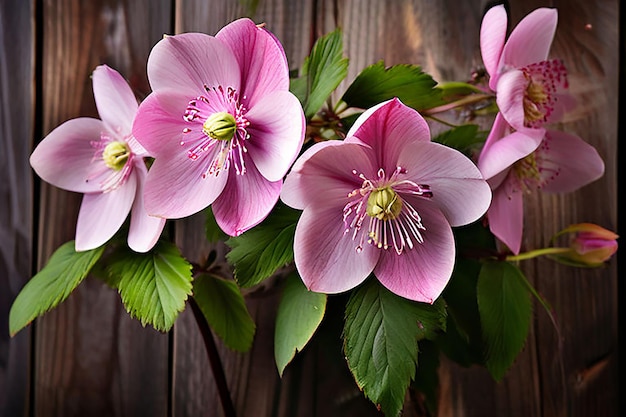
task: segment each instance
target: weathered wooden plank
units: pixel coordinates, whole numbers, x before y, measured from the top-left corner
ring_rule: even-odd
[[[543,296],[551,302],[559,321],[560,333],[555,330],[544,310],[537,304],[533,327],[526,347],[504,380],[497,384],[484,375],[484,370],[463,370],[447,365],[441,372],[449,383],[440,402],[441,414],[460,416],[498,415],[527,416],[531,415],[554,416],[615,415],[617,411],[617,299],[615,262],[607,269],[592,271],[564,267],[544,260],[521,265]],[[532,195],[527,201],[525,245],[530,248],[546,245],[553,234],[569,224],[582,221],[591,221],[616,229],[616,177],[617,111],[617,2],[603,2],[601,7],[583,2],[554,2],[548,5],[558,7],[560,19],[551,56],[563,58],[569,70],[571,92],[579,99],[580,105],[559,128],[578,134],[596,146],[606,163],[606,173],[604,178],[576,193],[562,196]],[[534,8],[547,5],[539,2],[517,2],[510,2],[513,25]],[[475,37],[477,32],[473,31],[465,35]]]
[[[13,416],[25,415],[28,411],[29,355],[30,329],[24,330],[13,338],[9,337],[8,317],[11,305],[19,291],[31,275],[32,263],[32,177],[28,161],[31,148],[35,114],[34,109],[34,10],[32,1],[5,1],[0,8],[0,222],[0,320],[0,415]]]
[[[578,106],[563,123],[564,130],[578,135],[596,147],[605,161],[606,171],[602,179],[572,194],[538,199],[530,207],[535,216],[530,219],[529,242],[545,243],[553,233],[572,223],[590,221],[614,230],[617,226],[617,119],[619,65],[618,60],[618,1],[608,1],[592,4],[582,1],[556,1],[553,5],[559,9],[559,24],[551,55],[563,59],[569,71],[570,89],[578,100]],[[618,386],[617,305],[617,266],[614,260],[607,269],[585,271],[552,264],[548,262],[537,262],[531,273],[540,292],[551,301],[559,319],[563,341],[561,352],[549,349],[557,345],[557,336],[545,314],[538,313],[536,331],[541,343],[537,348],[540,377],[542,384],[542,413],[547,416],[567,414],[573,416],[600,415],[616,415],[619,395]],[[564,369],[562,375],[560,361]]]
[[[271,286],[265,289],[259,289],[246,297],[248,307],[257,325],[255,341],[251,351],[245,354],[236,353],[227,349],[218,340],[218,345],[232,399],[238,415],[254,415],[258,416],[275,415],[281,407],[281,386],[273,355],[273,331],[279,292]],[[236,18],[246,16],[258,23],[264,23],[282,42],[291,68],[298,68],[309,52],[312,16],[311,2],[293,2],[285,0],[261,1],[254,14],[245,2],[215,1],[210,3],[201,1],[176,1],[176,33],[198,31],[214,35],[223,26]],[[173,410],[176,417],[203,415],[223,415],[217,392],[201,337],[191,311],[185,311],[175,324],[175,335],[173,396],[174,400]],[[203,216],[200,214],[176,223],[176,240],[185,255],[193,262],[202,262],[214,247],[200,243],[203,239]],[[225,246],[218,246],[218,260],[224,262]]]
[[[596,271],[579,271],[538,260],[523,267],[558,313],[563,343],[559,351],[557,335],[545,313],[538,307],[528,344],[503,382],[494,383],[484,369],[463,369],[444,360],[440,373],[442,384],[440,411],[441,416],[516,415],[615,415],[617,407],[616,266]],[[89,279],[67,302],[39,321],[36,330],[35,380],[35,415],[165,415],[167,404],[167,339],[129,319],[119,304],[117,294]],[[283,41],[291,67],[299,67],[313,39],[341,25],[345,32],[346,54],[352,59],[347,84],[365,66],[383,58],[388,64],[408,62],[417,63],[440,80],[463,79],[479,64],[478,30],[486,2],[426,1],[321,1],[301,3],[275,0],[260,3],[253,18],[264,23]],[[63,1],[43,1],[43,134],[68,118],[95,114],[88,74],[101,62],[109,63],[129,78],[140,96],[148,92],[144,66],[148,51],[163,33],[197,30],[212,34],[232,19],[247,14],[242,3],[227,1],[176,1],[175,28],[169,27],[169,3]],[[573,195],[552,197],[534,196],[528,200],[526,246],[544,245],[554,232],[574,221],[592,221],[614,229],[616,221],[617,65],[617,2],[613,0],[598,5],[581,2],[554,3],[562,16],[552,55],[564,57],[570,71],[571,88],[584,104],[561,126],[586,138],[597,147],[607,163],[607,174],[601,181]],[[259,327],[254,347],[248,355],[237,354],[219,346],[236,409],[242,415],[318,416],[376,414],[356,389],[340,358],[328,359],[339,340],[317,339],[288,367],[281,382],[273,363],[273,328],[279,289],[271,282],[246,296],[249,307]],[[201,338],[189,310],[176,323],[174,338],[173,415],[222,415]],[[72,239],[79,197],[44,185],[40,197],[39,266],[61,242]],[[202,215],[175,223],[177,240],[187,257],[197,263],[207,256],[212,246],[202,244]],[[540,3],[512,1],[510,5],[514,23]],[[407,415],[421,415],[420,404],[408,401]],[[223,260],[224,247],[220,247],[218,257]]]
[[[615,363],[617,356],[616,319],[617,315],[616,264],[599,271],[576,270],[541,260],[523,265],[524,269],[541,292],[552,304],[559,317],[563,345],[559,352],[558,335],[545,312],[538,306],[527,345],[503,382],[495,383],[483,369],[463,369],[446,361],[442,363],[440,412],[441,416],[522,415],[582,415],[615,413],[617,406],[617,380]],[[591,221],[616,229],[617,70],[618,15],[616,2],[591,3],[569,2],[509,1],[512,17],[511,26],[536,7],[556,6],[561,17],[552,55],[564,59],[569,68],[571,92],[580,100],[581,106],[569,116],[561,128],[578,134],[597,147],[607,164],[605,178],[574,194],[563,196],[530,196],[527,205],[527,225],[525,244],[531,247],[547,244],[551,235],[572,222]],[[344,28],[346,51],[351,60],[348,79],[342,84],[344,88],[365,66],[382,59],[388,64],[408,62],[418,64],[440,81],[467,79],[473,69],[481,65],[478,43],[479,27],[487,2],[368,1],[324,2],[326,8],[335,12],[318,17],[325,32],[338,25]],[[583,343],[591,337],[592,343]]]
[[[34,414],[39,416],[58,415],[70,416],[85,415],[168,415],[168,336],[143,327],[126,314],[116,292],[89,278],[64,303],[37,321],[35,357]],[[127,78],[140,97],[148,93],[145,65],[150,48],[170,28],[170,9],[168,1],[150,2],[99,1],[89,2],[67,0],[58,2],[44,1],[40,26],[43,34],[42,67],[42,100],[43,135],[65,120],[81,116],[97,116],[92,91],[90,74],[98,64],[105,63],[118,70]],[[40,198],[39,268],[61,243],[73,239],[79,196],[42,184]]]

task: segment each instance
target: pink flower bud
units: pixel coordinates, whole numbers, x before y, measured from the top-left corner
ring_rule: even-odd
[[[580,223],[568,227],[559,233],[559,235],[566,233],[571,234],[570,249],[572,250],[559,255],[559,260],[565,260],[578,265],[585,266],[599,266],[610,259],[617,250],[618,246],[617,239],[618,235],[613,232],[591,223]]]

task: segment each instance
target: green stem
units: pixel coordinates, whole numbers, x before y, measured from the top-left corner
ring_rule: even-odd
[[[205,317],[196,301],[193,297],[189,297],[189,303],[204,341],[205,347],[214,378],[224,414],[225,417],[236,417],[235,409],[228,388],[226,378],[219,353],[213,337],[208,323]]]
[[[439,123],[447,126],[453,128],[459,127],[459,126],[436,117],[432,115],[426,115],[424,116]]]
[[[510,261],[518,261],[531,259],[540,256],[556,254],[564,253],[572,250],[570,248],[552,247],[550,248],[544,248],[522,253],[518,255],[510,255],[505,258],[505,260]]]
[[[431,116],[434,114],[445,112],[455,108],[479,102],[488,99],[493,98],[493,96],[489,94],[473,94],[464,97],[458,100],[439,106],[424,110],[420,113],[425,116]]]

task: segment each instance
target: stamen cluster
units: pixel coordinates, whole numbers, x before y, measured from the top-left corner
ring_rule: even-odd
[[[100,160],[104,162],[103,164],[98,164],[99,169],[96,169],[86,181],[103,176],[104,178],[100,184],[102,192],[110,192],[116,190],[124,184],[132,172],[134,155],[126,142],[113,139],[103,132],[99,141],[90,141],[91,146],[96,149],[92,162]]]
[[[221,171],[228,171],[232,162],[237,174],[242,175],[246,172],[244,155],[247,151],[245,142],[250,136],[246,130],[250,123],[245,117],[246,109],[240,101],[238,92],[230,87],[224,89],[221,85],[216,87],[203,86],[207,95],[199,96],[189,102],[182,119],[192,125],[183,129],[184,138],[180,142],[180,146],[191,146],[188,152],[188,158],[193,161],[197,160],[205,153],[210,161],[207,168],[203,174],[203,179],[208,175],[219,175]]]
[[[413,195],[428,198],[433,197],[429,185],[422,185],[400,177],[407,173],[403,167],[398,167],[388,178],[383,168],[379,168],[376,179],[369,179],[363,174],[355,170],[351,171],[363,181],[360,187],[348,193],[349,202],[343,208],[343,220],[345,227],[345,235],[352,231],[352,239],[357,241],[356,252],[362,252],[365,241],[381,249],[387,250],[392,246],[399,256],[407,248],[412,250],[416,243],[420,244],[424,242],[422,231],[426,230],[422,223],[422,219],[417,211],[402,195]],[[367,220],[367,231],[362,227]]]
[[[548,121],[548,119],[554,110],[557,99],[557,94],[559,90],[568,88],[567,73],[565,66],[561,60],[555,59],[531,64],[521,69],[525,77],[528,81],[523,101],[524,111],[524,123],[526,127],[535,128],[540,127]]]

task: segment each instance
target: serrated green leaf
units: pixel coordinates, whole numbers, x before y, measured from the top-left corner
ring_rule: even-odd
[[[240,236],[227,239],[226,244],[232,249],[225,257],[234,267],[235,278],[240,286],[249,287],[258,284],[273,274],[281,267],[293,260],[293,243],[296,224],[301,213],[279,202],[265,221]]]
[[[318,112],[330,95],[347,75],[348,59],[343,56],[343,47],[342,34],[340,28],[319,38],[315,43],[310,54],[305,60],[301,70],[300,78],[292,79],[290,89],[300,100],[304,110],[305,116],[309,119]]]
[[[9,317],[9,329],[12,337],[36,318],[51,310],[66,299],[76,287],[80,284],[103,253],[104,246],[88,251],[75,252],[74,241],[69,241],[59,247],[52,255],[42,270],[34,276],[21,290],[12,305]]]
[[[406,105],[418,110],[423,110],[443,104],[442,91],[436,87],[436,83],[429,74],[423,72],[420,66],[404,64],[397,65],[387,68],[382,60],[362,70],[343,95],[342,100],[350,107],[367,109],[381,102],[397,97]]]
[[[293,274],[287,278],[277,313],[274,343],[274,351],[276,364],[281,377],[285,368],[291,361],[297,352],[301,351],[311,338],[317,329],[323,318],[325,313],[327,298],[326,294],[311,292],[306,288],[297,274]]]
[[[382,409],[387,416],[395,416],[400,413],[407,387],[415,376],[418,348],[417,342],[420,338],[428,336],[445,327],[445,308],[440,301],[432,305],[410,301],[395,295],[372,279],[352,293],[346,307],[344,334],[344,349],[349,367],[358,385],[369,399]]]
[[[471,124],[466,124],[454,128],[441,133],[432,140],[460,151],[467,154],[469,150],[475,148],[484,143],[487,135],[483,132],[479,132],[477,125]]]
[[[110,284],[119,290],[124,306],[131,317],[138,319],[142,325],[150,324],[158,331],[169,331],[180,312],[184,309],[187,298],[191,294],[192,284],[191,266],[181,255],[177,247],[169,242],[160,241],[149,253],[136,253],[129,250],[121,250],[113,256],[107,271],[111,277]]]
[[[486,348],[486,367],[496,381],[501,380],[514,361],[524,345],[528,334],[532,312],[532,307],[530,294],[524,282],[524,276],[518,268],[507,262],[489,262],[482,266],[479,276],[477,290],[478,305]]]
[[[236,351],[245,352],[249,350],[252,345],[256,328],[255,324],[248,311],[243,296],[235,282],[227,280],[207,274],[196,276],[193,286],[193,296],[210,326],[228,347]]]

